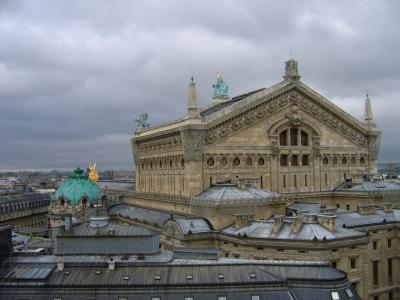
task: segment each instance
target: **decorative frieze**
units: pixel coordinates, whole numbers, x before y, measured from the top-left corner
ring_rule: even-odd
[[[353,142],[362,147],[366,147],[368,143],[365,133],[355,128],[345,121],[346,116],[337,116],[325,107],[312,98],[300,94],[297,92],[293,91],[274,98],[270,99],[257,106],[251,108],[246,111],[239,111],[237,115],[233,117],[229,120],[209,129],[206,136],[206,143],[212,144],[232,134],[237,131],[246,127],[276,111],[284,109],[291,106],[291,111],[286,116],[294,126],[299,126],[302,122],[304,116],[300,114],[300,109],[310,114],[329,127],[339,132]]]

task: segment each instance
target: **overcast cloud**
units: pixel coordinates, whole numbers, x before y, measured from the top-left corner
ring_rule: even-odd
[[[181,117],[185,112],[191,60],[198,89],[200,105],[205,106],[212,101],[212,85],[217,71],[222,72],[225,81],[229,84],[231,96],[274,84],[280,81],[291,44],[293,56],[299,63],[302,80],[357,118],[362,119],[366,90],[371,96],[376,122],[383,132],[380,161],[392,159],[400,161],[399,121],[400,101],[400,1],[178,1],[32,1],[0,0],[0,170],[84,167],[95,160],[100,169],[134,169],[130,140],[135,128],[134,120],[141,112],[148,112],[152,125]]]

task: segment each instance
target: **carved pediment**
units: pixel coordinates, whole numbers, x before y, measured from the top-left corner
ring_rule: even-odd
[[[222,122],[213,126],[207,130],[206,139],[206,144],[212,144],[220,141],[229,136],[233,135],[238,131],[251,126],[253,124],[266,118],[284,109],[290,108],[290,112],[286,116],[291,124],[298,127],[301,123],[303,118],[303,114],[309,114],[333,130],[344,136],[350,141],[361,147],[366,147],[368,143],[366,132],[354,124],[354,120],[348,120],[349,116],[344,114],[341,115],[326,104],[321,102],[319,99],[314,99],[296,86],[293,88],[273,98],[268,98],[268,95],[264,96],[265,100],[260,102],[254,106],[244,106],[233,112],[232,116],[228,119],[225,118]]]

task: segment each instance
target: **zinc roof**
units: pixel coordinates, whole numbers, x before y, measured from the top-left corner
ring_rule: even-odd
[[[218,185],[213,185],[201,193],[196,196],[192,199],[192,204],[206,205],[208,204],[215,205],[240,204],[259,203],[270,202],[284,199],[282,195],[278,193],[273,192],[254,187],[250,187],[240,188],[235,184],[216,184]]]

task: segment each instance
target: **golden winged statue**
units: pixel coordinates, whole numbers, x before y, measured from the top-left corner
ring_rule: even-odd
[[[91,165],[89,165],[88,170],[88,175],[89,179],[91,179],[93,181],[97,182],[99,180],[99,176],[97,172],[96,165],[96,163],[95,163]]]

